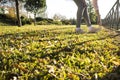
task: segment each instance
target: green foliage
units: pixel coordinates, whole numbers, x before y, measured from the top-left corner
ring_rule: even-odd
[[[62,24],[67,25],[76,25],[76,19],[63,19],[65,20],[61,20]]]
[[[51,23],[55,20],[48,18],[37,17],[36,20],[37,22],[42,21],[48,21],[46,22]]]
[[[4,12],[4,8],[0,8],[0,14],[3,14]]]
[[[29,25],[32,24],[32,19],[29,19],[24,16],[21,16],[22,25],[29,24]]]
[[[45,20],[37,22],[37,25],[62,25],[62,22],[60,21],[52,21]]]
[[[34,14],[34,25],[36,25],[36,17],[37,13],[44,12],[46,9],[46,0],[27,0],[24,6],[26,9],[28,11]]]
[[[60,21],[53,21],[53,24],[58,25],[62,25],[62,22]]]
[[[62,24],[66,25],[70,25],[71,24],[69,20],[61,20]]]
[[[74,19],[66,19],[59,21],[47,18],[37,17],[36,20],[38,25],[48,25],[52,24],[59,25],[75,25],[76,24],[76,20]]]
[[[37,25],[48,25],[49,24],[48,21],[45,20],[37,22]]]
[[[120,40],[119,42],[120,35],[115,33],[111,31],[103,30],[99,32],[94,34],[90,33],[82,34],[78,34],[74,33],[74,31],[75,27],[71,26],[56,26],[52,25],[48,26],[49,25],[45,26],[25,26],[20,28],[16,27],[0,27],[0,78],[2,78],[2,80],[4,80],[8,74],[12,73],[20,75],[19,78],[21,80],[97,80],[111,80],[111,77],[108,77],[111,75],[112,71],[116,69],[120,64],[120,57],[117,55],[120,51]],[[86,30],[86,27],[82,25],[81,27]],[[105,74],[109,75],[104,79],[102,78],[107,75]],[[119,72],[117,69],[117,73],[113,72],[117,74]],[[94,78],[97,76],[97,79]]]
[[[2,22],[4,24],[11,25],[15,25],[15,22],[18,20],[14,17],[12,17],[8,14],[0,14],[0,22]]]
[[[62,22],[60,21],[55,21],[52,19],[47,18],[37,17],[36,20],[38,25],[49,25],[53,24],[58,25],[62,25]]]
[[[16,17],[12,17],[8,14],[0,14],[0,20],[1,24],[0,25],[5,25],[3,26],[8,25],[16,25],[17,24],[17,20]],[[28,24],[32,24],[32,19],[29,19],[23,16],[21,16],[22,24],[23,25]]]
[[[46,7],[46,0],[27,0],[24,7],[25,7],[27,11],[33,12],[34,14],[38,13],[38,12],[41,8]]]

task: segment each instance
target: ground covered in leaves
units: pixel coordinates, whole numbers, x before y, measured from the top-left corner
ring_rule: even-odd
[[[105,29],[97,33],[91,33],[77,34],[74,32],[75,26],[63,26],[48,25],[44,26],[25,26],[20,28],[13,26],[15,27],[9,27],[11,26],[5,27],[0,26],[0,80],[4,80],[8,78],[9,74],[16,74],[18,75],[20,80],[99,80],[119,80],[120,78],[120,37],[119,33]],[[83,29],[87,30],[86,26],[82,26]]]

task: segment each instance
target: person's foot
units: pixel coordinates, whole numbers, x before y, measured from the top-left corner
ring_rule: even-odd
[[[100,31],[101,30],[101,26],[100,28],[90,27],[89,26],[88,32],[91,33],[96,33]]]
[[[79,34],[85,33],[82,29],[78,28],[76,28],[75,32],[77,33],[81,33]]]

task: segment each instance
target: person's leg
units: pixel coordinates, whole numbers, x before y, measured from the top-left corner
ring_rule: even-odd
[[[81,24],[82,17],[84,12],[84,8],[85,8],[83,5],[81,0],[74,0],[74,1],[76,4],[78,8],[77,13],[77,17],[76,15],[77,19],[77,22],[76,27],[79,28]]]
[[[88,27],[91,27],[91,23],[90,18],[89,16],[87,6],[84,11],[83,16],[86,22]]]
[[[76,26],[78,29],[81,25],[82,17],[84,12],[84,8],[83,7],[79,7],[77,11],[77,22]]]
[[[80,29],[82,18],[85,8],[85,5],[84,7],[85,4],[83,4],[82,0],[74,0],[74,1],[76,4],[78,8],[77,13],[77,17],[76,15],[77,19],[76,30],[77,33],[79,31],[84,32]]]
[[[84,31],[80,29],[81,22],[82,18],[83,15],[87,23],[87,25],[89,28],[89,32],[92,32],[93,33],[98,31],[100,29],[96,28],[95,28],[91,26],[91,22],[88,14],[87,7],[85,1],[86,0],[74,0],[74,1],[76,4],[78,8],[77,15],[77,21],[76,28],[76,32],[83,33],[84,33]]]
[[[87,6],[84,11],[83,16],[87,24],[89,32],[92,33],[93,33],[97,32],[101,29],[99,28],[92,27],[90,18],[88,14],[88,11]]]
[[[92,0],[92,3],[94,8],[97,15],[97,21],[99,25],[102,25],[101,17],[100,16],[98,4],[98,0]]]

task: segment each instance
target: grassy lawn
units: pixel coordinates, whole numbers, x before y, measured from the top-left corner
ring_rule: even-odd
[[[97,33],[93,33],[77,34],[73,31],[75,31],[75,26],[60,26],[50,25],[47,25],[43,26],[27,26],[21,27],[11,26],[0,26],[0,80],[4,80],[8,78],[9,74],[18,74],[20,80],[115,80],[120,79],[119,75],[120,73],[120,37],[119,33],[105,29]],[[87,26],[86,28],[83,24],[81,27],[87,31]]]

